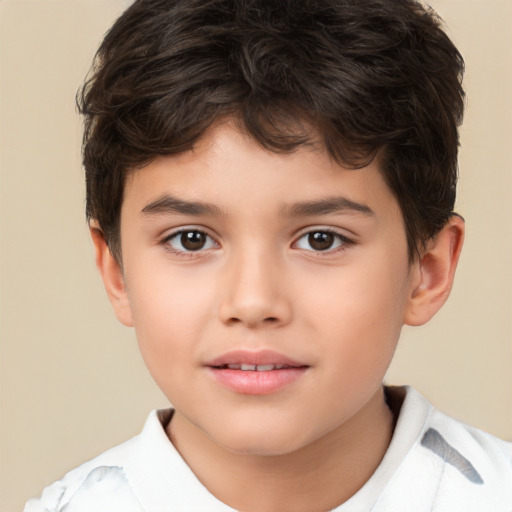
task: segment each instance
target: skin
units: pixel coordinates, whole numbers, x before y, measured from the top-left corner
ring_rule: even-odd
[[[98,225],[91,224],[97,263],[119,320],[135,328],[140,350],[150,372],[176,410],[167,435],[205,486],[218,498],[238,510],[263,512],[328,510],[345,501],[364,485],[381,461],[392,435],[393,418],[384,401],[382,380],[393,355],[403,324],[419,325],[428,321],[448,298],[464,233],[463,220],[455,216],[414,262],[409,262],[403,219],[396,200],[379,171],[378,158],[362,170],[347,170],[332,161],[322,148],[304,147],[288,155],[268,152],[229,122],[219,124],[207,132],[191,152],[158,158],[128,178],[121,213],[122,268],[110,253]],[[204,364],[233,349],[276,351],[308,367],[292,384],[266,395],[246,395],[221,386]],[[185,251],[179,230],[200,231],[208,235],[199,250]],[[188,213],[170,206],[169,197],[184,202],[209,203],[210,209]],[[304,203],[324,201],[336,198],[338,208],[325,211],[304,207]],[[315,232],[327,237],[327,249],[318,250],[307,234]]]

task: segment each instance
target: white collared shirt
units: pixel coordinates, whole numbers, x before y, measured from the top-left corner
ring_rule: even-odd
[[[348,501],[336,508],[335,512],[512,512],[512,444],[461,423],[436,410],[428,401],[412,388],[405,387],[405,395],[391,443],[380,465],[365,485]],[[24,512],[234,512],[232,508],[221,502],[202,485],[168,439],[164,427],[169,420],[172,409],[151,412],[141,434],[69,472],[65,477],[46,488],[40,498],[28,501]]]

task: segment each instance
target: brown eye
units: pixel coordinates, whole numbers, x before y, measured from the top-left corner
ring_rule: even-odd
[[[335,235],[329,232],[313,232],[308,234],[308,242],[312,249],[319,251],[324,251],[330,249],[333,245],[335,241]]]
[[[197,230],[188,230],[184,231],[181,231],[171,236],[167,239],[166,243],[170,245],[175,252],[195,252],[206,249],[210,249],[216,245],[215,241],[208,235],[205,232]]]
[[[341,234],[330,230],[312,230],[301,236],[294,244],[295,247],[302,250],[313,252],[334,252],[338,249],[341,249],[352,243],[348,238]]]
[[[205,244],[206,240],[206,236],[204,233],[196,231],[190,231],[188,232],[183,232],[181,235],[181,243],[183,247],[187,250],[194,251],[201,249]]]

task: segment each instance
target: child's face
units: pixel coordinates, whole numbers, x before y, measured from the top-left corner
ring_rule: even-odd
[[[192,152],[160,158],[128,178],[121,215],[121,238],[127,305],[118,307],[120,319],[135,327],[142,354],[153,377],[177,410],[176,415],[223,447],[242,453],[276,454],[294,451],[341,427],[379,392],[382,380],[393,354],[416,281],[415,265],[409,265],[405,232],[399,205],[379,172],[377,160],[361,170],[347,170],[332,162],[324,151],[304,148],[286,156],[269,152],[228,123],[209,131]],[[259,364],[261,371],[226,368],[227,364]],[[266,366],[288,364],[294,368]]]

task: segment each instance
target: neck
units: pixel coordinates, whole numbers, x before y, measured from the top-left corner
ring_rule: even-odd
[[[218,445],[176,412],[167,430],[170,439],[197,477],[214,496],[233,508],[247,512],[275,512],[285,510],[296,512],[307,512],[333,509],[353,496],[369,479],[383,458],[391,439],[393,427],[393,416],[386,404],[383,389],[379,388],[373,397],[349,421],[310,444],[294,452],[276,456],[245,455],[231,452]]]

